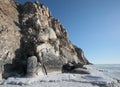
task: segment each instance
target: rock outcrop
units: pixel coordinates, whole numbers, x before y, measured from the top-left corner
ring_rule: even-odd
[[[19,12],[17,11],[17,7],[14,1],[12,0],[0,0],[0,66],[1,64],[0,68],[3,68],[1,69],[0,69],[0,73],[4,73],[3,76],[4,78],[4,74],[6,76],[8,76],[8,72],[7,74],[8,68],[6,70],[7,63],[9,67],[9,64],[12,64],[13,59],[16,57],[17,51],[19,55],[19,52],[16,50],[20,48],[20,42],[21,34],[19,32],[20,29],[18,25],[16,24],[19,24],[19,16],[18,18]],[[6,69],[3,69],[4,68]]]
[[[23,5],[17,3],[12,0],[3,0],[5,1],[0,1],[0,51],[0,56],[1,66],[4,66],[2,71],[0,73],[2,73],[4,78],[15,75],[16,76],[22,76],[27,75],[28,77],[35,76],[43,75],[55,72],[60,72],[64,69],[66,69],[62,67],[67,64],[71,64],[69,63],[74,64],[75,68],[76,66],[82,68],[82,66],[80,65],[89,64],[88,60],[85,57],[83,51],[79,48],[75,46],[69,41],[67,32],[65,28],[62,25],[59,20],[55,19],[50,13],[47,7],[46,7],[42,4],[36,1],[35,3],[29,2],[27,2]]]

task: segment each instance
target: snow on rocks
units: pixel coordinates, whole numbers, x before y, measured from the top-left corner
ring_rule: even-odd
[[[120,87],[120,84],[118,83],[117,82],[115,79],[113,79],[106,75],[103,74],[105,73],[100,72],[93,66],[86,66],[90,72],[92,74],[71,74],[67,73],[66,75],[66,73],[60,74],[62,73],[56,74],[51,74],[44,76],[33,78],[9,78],[6,80],[2,81],[0,87],[20,87],[18,86],[27,87],[34,87],[32,86],[37,87],[74,87],[72,86],[77,87]]]

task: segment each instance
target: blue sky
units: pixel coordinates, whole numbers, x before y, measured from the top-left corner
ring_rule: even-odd
[[[120,0],[40,0],[40,2],[41,2],[48,7],[54,17],[59,19],[60,21],[67,30],[69,35],[69,39],[70,39],[72,43],[83,49],[85,55],[89,61],[95,64],[114,64],[119,63],[120,65]],[[26,0],[17,0],[23,2]],[[27,0],[29,1],[31,0]]]

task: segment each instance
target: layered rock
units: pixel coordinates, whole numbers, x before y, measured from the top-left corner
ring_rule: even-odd
[[[59,21],[60,20],[55,19],[50,13],[47,7],[46,7],[42,4],[38,2],[33,3],[31,2],[27,2],[23,5],[16,3],[12,0],[4,0],[4,2],[0,2],[0,14],[2,18],[0,19],[0,23],[2,27],[0,27],[0,49],[1,47],[0,53],[1,57],[1,61],[4,61],[2,65],[12,64],[9,71],[7,72],[13,71],[19,75],[21,76],[27,74],[27,76],[35,76],[47,74],[55,72],[62,72],[63,68],[64,65],[69,64],[75,64],[73,65],[79,67],[83,67],[80,65],[89,64],[88,60],[85,57],[82,50],[78,48],[71,43],[68,38],[68,35],[66,30]],[[11,76],[10,74],[6,75],[5,73],[5,77]],[[7,9],[6,6],[10,6]],[[11,62],[7,60],[11,60],[13,62]],[[6,61],[8,62],[6,64],[5,60]]]
[[[0,0],[0,65],[1,65],[0,67],[6,67],[6,64],[11,64],[13,60],[14,59],[15,59],[17,52],[18,54],[20,53],[16,50],[20,48],[20,40],[21,36],[19,32],[20,28],[19,29],[19,25],[17,25],[19,22],[19,16],[18,18],[19,12],[17,11],[17,7],[14,1],[12,0]],[[9,69],[3,69],[1,70],[0,68],[0,73],[9,74],[6,71]]]

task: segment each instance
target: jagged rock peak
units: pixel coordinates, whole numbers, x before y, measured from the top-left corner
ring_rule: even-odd
[[[33,3],[31,2],[26,2],[26,3],[22,5],[18,3],[15,3],[14,0],[5,0],[0,2],[0,49],[1,47],[0,54],[0,61],[2,61],[1,67],[2,66],[4,66],[2,72],[1,72],[4,78],[6,78],[12,76],[25,76],[23,75],[30,76],[37,76],[44,75],[55,72],[70,72],[76,68],[80,67],[82,68],[84,64],[89,64],[88,60],[86,59],[82,50],[71,43],[68,38],[68,34],[66,30],[62,25],[59,20],[55,19],[50,13],[47,7],[37,1]]]

